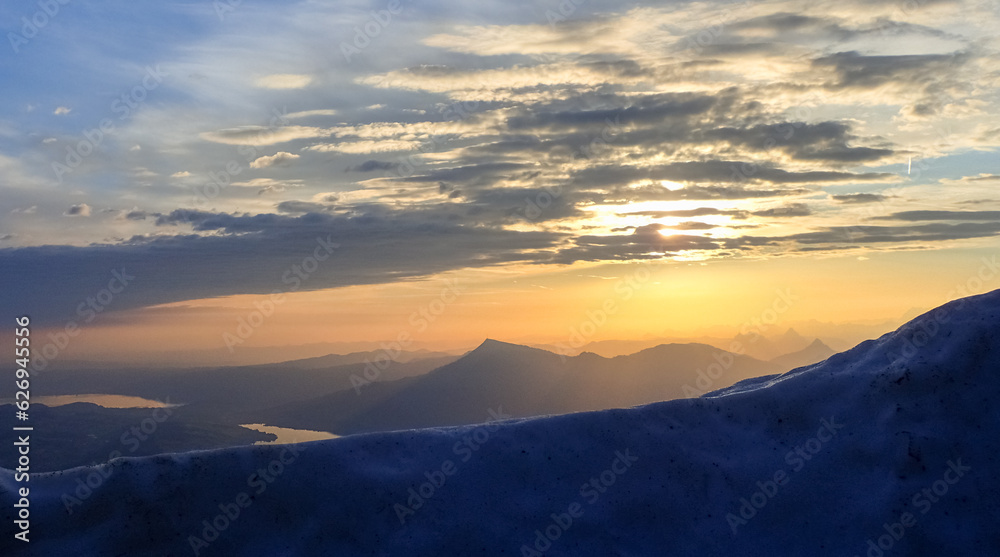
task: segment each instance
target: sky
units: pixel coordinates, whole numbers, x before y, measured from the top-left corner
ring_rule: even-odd
[[[405,337],[412,347],[459,349],[489,338],[536,343],[736,332],[747,329],[884,323],[887,332],[915,311],[996,287],[1000,224],[998,1],[816,2],[406,1],[270,2],[243,0],[141,3],[73,1],[0,5],[5,42],[0,52],[0,265],[5,319],[25,314],[64,356],[114,360],[130,352],[153,360],[168,352],[329,343],[372,345]],[[64,349],[57,337],[69,326],[75,334]]]

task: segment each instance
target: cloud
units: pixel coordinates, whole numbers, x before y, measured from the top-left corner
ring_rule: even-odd
[[[314,110],[300,111],[286,114],[284,118],[291,119],[301,119],[310,118],[318,116],[335,116],[340,113],[334,109],[316,109]]]
[[[892,173],[870,172],[860,173],[826,170],[804,171],[791,171],[746,161],[716,160],[676,162],[651,166],[593,166],[580,171],[573,177],[576,183],[583,185],[635,182],[640,180],[690,182],[708,181],[733,183],[750,182],[766,182],[774,184],[834,183],[849,181],[898,181],[898,176]]]
[[[482,69],[464,69],[442,65],[420,65],[376,75],[370,75],[356,80],[361,84],[377,88],[446,93],[455,100],[472,101],[493,101],[516,96],[519,90],[529,90],[537,88],[547,88],[585,86],[598,86],[606,81],[607,75],[598,68],[568,64],[544,64],[538,64]]]
[[[76,317],[76,307],[106,285],[113,271],[136,277],[115,300],[115,310],[202,298],[240,294],[266,294],[274,291],[313,290],[361,284],[374,284],[425,276],[469,266],[481,267],[518,262],[538,262],[550,260],[550,252],[566,235],[546,232],[513,231],[489,226],[470,226],[424,216],[418,211],[387,212],[378,210],[363,215],[347,216],[311,212],[298,216],[276,214],[238,215],[179,209],[158,217],[156,223],[166,231],[173,227],[189,227],[193,232],[134,237],[120,244],[83,246],[42,246],[0,250],[0,267],[20,269],[24,279],[5,283],[6,295],[33,309],[33,323],[59,323]],[[291,268],[332,243],[339,244],[306,280],[296,277]]]
[[[849,146],[848,143],[857,138],[849,133],[850,129],[846,123],[827,121],[813,124],[802,122],[786,122],[774,124],[762,124],[747,128],[722,127],[706,131],[704,135],[709,138],[727,141],[731,144],[743,146],[759,152],[774,149],[778,149],[790,155],[793,159],[805,161],[822,161],[834,163],[858,163],[875,161],[894,155],[894,150],[881,148]]]
[[[281,143],[301,139],[308,139],[329,136],[328,131],[319,128],[304,126],[293,126],[271,127],[252,125],[225,129],[209,132],[203,132],[198,136],[203,139],[217,143],[233,145],[263,146]]]
[[[124,214],[124,218],[128,220],[137,221],[142,221],[148,218],[158,217],[163,216],[159,213],[151,212],[137,209],[134,209],[129,211]]]
[[[420,147],[422,143],[416,140],[365,140],[361,141],[344,141],[336,143],[314,145],[307,148],[309,150],[321,152],[329,152],[351,154],[358,154],[362,155],[379,153],[415,150]]]
[[[537,9],[538,23],[481,25],[459,24],[424,39],[426,45],[456,52],[475,54],[484,57],[504,55],[527,56],[542,58],[571,55],[644,56],[651,52],[666,52],[677,37],[670,31],[676,29],[679,14],[675,11],[646,7],[635,7],[625,12],[627,6],[619,4],[592,5],[577,12],[578,4],[573,4],[570,8],[574,13],[567,19],[557,12],[567,8]],[[719,6],[713,5],[694,16],[693,26],[708,27],[708,22],[720,19]]]
[[[677,230],[707,230],[717,228],[717,225],[696,221],[687,221],[672,225],[666,225],[665,228]]]
[[[783,238],[766,238],[770,243],[779,240],[791,240],[797,243],[811,245],[826,244],[826,249],[834,249],[849,243],[856,245],[868,245],[884,243],[917,243],[938,242],[965,239],[990,237],[1000,234],[1000,222],[987,222],[985,223],[934,224],[901,226],[853,226],[831,227],[818,231],[791,235]],[[743,240],[751,241],[754,239],[744,237]]]
[[[639,121],[645,125],[655,124],[669,118],[683,118],[703,114],[713,107],[718,100],[713,96],[694,94],[667,94],[643,97],[636,100],[636,104],[623,108],[592,110],[570,110],[558,112],[533,112],[529,114],[508,119],[507,126],[510,130],[517,131],[525,129],[543,127],[554,130],[579,127],[585,125],[605,125],[618,126]]]
[[[272,89],[300,89],[306,87],[312,83],[313,79],[311,76],[300,74],[273,74],[261,77],[255,80],[255,86],[259,88]]]
[[[617,214],[622,215],[647,216],[656,218],[677,217],[695,217],[717,215],[724,216],[728,216],[734,219],[745,219],[749,217],[751,213],[747,210],[738,210],[720,209],[708,207],[701,207],[696,209],[680,210],[646,211],[623,212]]]
[[[805,203],[794,203],[789,205],[756,211],[752,213],[755,216],[770,217],[799,217],[808,216],[813,213]]]
[[[439,186],[439,190],[442,195],[447,193],[448,199],[462,197],[461,210],[466,210],[465,218],[480,222],[512,223],[522,222],[526,219],[536,222],[544,222],[574,219],[586,215],[579,207],[584,198],[574,194],[552,196],[551,192],[542,187],[509,187],[495,188],[491,187],[454,190],[449,186],[443,187]],[[537,206],[539,200],[545,204],[544,211]]]
[[[720,216],[727,216],[736,220],[745,220],[752,216],[767,217],[800,217],[809,216],[813,213],[805,203],[792,203],[787,205],[754,211],[741,209],[720,209],[705,207],[687,210],[638,211],[617,213],[626,216],[647,216],[655,218],[677,217]]]
[[[906,211],[893,213],[885,216],[873,217],[874,220],[928,221],[948,220],[959,221],[1000,221],[1000,211],[959,211],[937,210],[916,210],[914,211]]]
[[[956,67],[962,65],[970,59],[969,52],[957,52],[946,54],[929,54],[872,56],[864,55],[856,51],[836,53],[813,60],[813,66],[821,70],[833,72],[837,80],[826,83],[828,87],[835,89],[858,88],[869,89],[892,83],[898,85],[926,86],[925,80],[950,75]]]
[[[56,115],[66,115],[70,113],[72,109],[69,108],[64,106],[59,106],[54,110],[53,114]]]
[[[172,174],[171,175],[172,178],[183,178],[190,177],[191,173],[187,171],[180,171]]]
[[[35,214],[37,211],[37,205],[32,205],[25,208],[15,208],[10,211],[11,214]]]
[[[410,182],[439,182],[444,181],[451,182],[455,181],[469,183],[473,185],[485,185],[492,184],[496,176],[509,176],[511,172],[530,167],[530,164],[520,163],[494,162],[475,165],[461,166],[430,171],[424,174],[399,178],[395,180]]]
[[[750,31],[767,31],[773,36],[779,36],[785,33],[806,30],[812,31],[831,28],[842,29],[828,20],[816,17],[785,12],[779,12],[734,23],[731,28],[737,32]]]
[[[345,171],[348,172],[362,172],[385,171],[391,170],[397,167],[398,163],[390,161],[382,161],[370,159],[358,165],[348,167]]]
[[[261,156],[250,163],[251,168],[265,168],[273,166],[286,166],[295,160],[300,158],[300,155],[284,152],[277,152],[276,154],[269,156]]]
[[[657,184],[636,187],[616,186],[611,191],[611,195],[606,196],[605,202],[612,204],[618,203],[623,204],[640,201],[712,200],[744,200],[799,196],[813,192],[805,188],[752,188],[741,186],[686,186],[680,189],[670,190]]]
[[[976,176],[972,176],[962,177],[960,180],[964,182],[1000,182],[1000,175],[982,173]]]
[[[832,199],[840,203],[851,204],[859,204],[881,202],[889,198],[883,194],[865,193],[856,193],[850,194],[832,195]]]
[[[302,180],[277,180],[269,178],[255,178],[250,180],[238,182],[234,182],[229,185],[240,188],[258,188],[258,195],[271,192],[282,192],[289,188],[303,187]]]
[[[284,201],[278,204],[276,208],[279,212],[297,214],[311,213],[328,212],[334,208],[329,205],[321,203],[304,201],[296,201]]]
[[[64,216],[74,216],[89,217],[91,214],[91,207],[85,203],[80,204],[72,206],[64,212]]]
[[[584,235],[575,238],[575,246],[559,250],[555,261],[562,263],[571,263],[577,261],[604,261],[646,259],[659,259],[667,255],[672,255],[691,250],[717,250],[722,246],[715,240],[702,236],[678,235],[665,236],[659,232],[666,229],[665,225],[655,223],[638,227],[629,235]]]

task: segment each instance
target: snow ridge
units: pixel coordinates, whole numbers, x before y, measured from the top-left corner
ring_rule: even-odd
[[[890,333],[821,362],[780,375],[747,381],[700,398],[665,402],[635,408],[506,421],[502,409],[482,409],[500,420],[483,425],[371,434],[291,446],[268,446],[116,460],[104,466],[31,476],[32,543],[0,539],[2,555],[729,555],[1000,555],[995,522],[1000,513],[1000,409],[994,404],[1000,394],[1000,290],[943,305]],[[0,502],[5,524],[11,524],[15,500],[12,472],[0,470]],[[91,490],[86,482],[96,474],[102,480]],[[66,497],[76,497],[80,504],[68,506]]]

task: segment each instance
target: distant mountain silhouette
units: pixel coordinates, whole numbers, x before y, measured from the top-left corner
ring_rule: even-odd
[[[36,391],[48,395],[92,393],[131,395],[186,405],[183,412],[206,420],[233,424],[258,423],[254,412],[272,406],[310,399],[322,395],[351,389],[360,381],[367,383],[394,381],[424,374],[454,360],[458,356],[446,355],[419,359],[419,353],[400,354],[400,358],[410,358],[404,362],[390,361],[381,352],[325,356],[318,359],[300,360],[276,364],[214,368],[163,370],[97,370],[51,371],[40,375],[32,381]],[[360,360],[360,362],[323,367],[324,362]]]
[[[367,386],[356,392],[330,394],[311,400],[288,404],[262,412],[262,419],[270,425],[329,431],[340,434],[475,423],[485,420],[490,409],[501,409],[512,416],[525,417],[634,406],[659,401],[699,395],[743,379],[782,371],[778,366],[702,344],[673,344],[657,346],[631,355],[608,358],[589,353],[566,357],[543,350],[489,339],[457,361],[408,381],[379,384],[377,392],[366,393]]]
[[[663,344],[683,344],[696,343],[705,344],[726,350],[732,350],[734,342],[739,343],[739,351],[744,354],[763,361],[769,361],[779,356],[805,349],[812,341],[793,328],[789,328],[779,335],[777,329],[755,330],[729,338],[705,336],[689,337],[664,337],[653,339],[629,340],[604,340],[588,342],[579,349],[609,357],[632,354],[642,350]],[[558,347],[553,345],[538,345],[537,347],[558,352]]]
[[[253,367],[267,367],[272,368],[276,366],[298,369],[319,369],[374,361],[388,356],[385,350],[368,351],[354,352],[342,355],[338,354],[332,354],[316,357],[293,360],[276,364],[267,364]],[[426,361],[432,360],[442,365],[448,361],[452,361],[458,358],[459,356],[443,352],[437,352],[424,350],[416,351],[402,351],[397,354],[391,354],[394,363],[407,363],[418,360]]]
[[[815,339],[811,344],[801,350],[779,356],[770,360],[770,362],[780,367],[785,371],[820,362],[835,354],[836,352],[819,339]]]
[[[746,354],[759,359],[767,361],[782,355],[802,350],[808,346],[810,341],[800,335],[793,329],[789,328],[781,335],[769,337],[757,332],[735,336],[735,340],[741,344]]]

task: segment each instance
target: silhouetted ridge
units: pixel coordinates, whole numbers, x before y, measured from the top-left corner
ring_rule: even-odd
[[[821,555],[1000,555],[995,519],[1000,513],[1000,415],[994,404],[1000,396],[1000,291],[947,304],[915,319],[893,332],[817,363],[779,376],[743,382],[707,397],[662,402],[639,407],[509,421],[510,408],[491,407],[485,393],[466,408],[481,421],[499,418],[500,424],[377,433],[291,446],[248,447],[143,458],[120,458],[98,468],[31,476],[31,525],[40,532],[22,552],[27,555],[179,555],[191,552],[193,535],[210,538],[212,554],[249,556],[298,555],[766,555],[773,557]],[[277,464],[284,466],[250,508],[237,508],[250,479]],[[12,522],[18,497],[13,470],[0,470],[0,516]],[[416,410],[416,416],[469,394],[459,390]],[[68,514],[65,498],[82,490],[86,486],[85,500]],[[390,406],[395,409],[420,393],[410,390]],[[514,345],[492,343],[484,348],[511,350]],[[444,384],[427,384],[422,394],[429,395]]]

